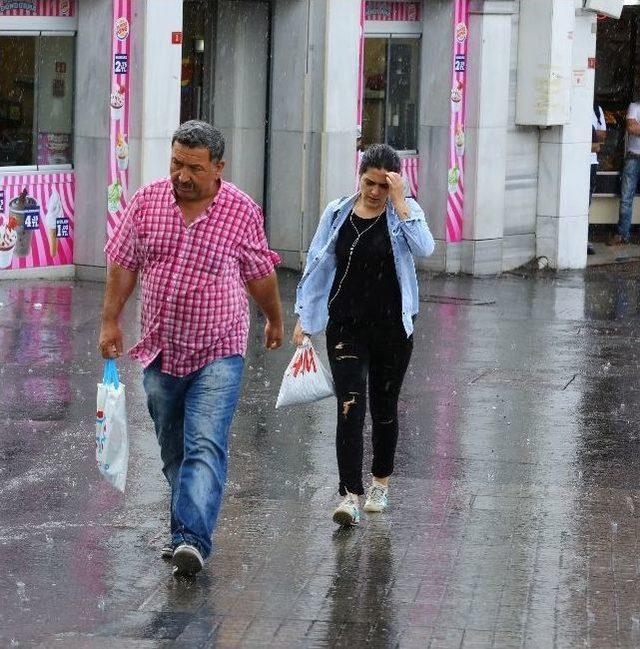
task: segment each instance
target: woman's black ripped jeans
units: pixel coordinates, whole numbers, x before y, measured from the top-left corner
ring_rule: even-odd
[[[362,477],[363,449],[363,430],[367,400],[367,378],[372,424],[373,460],[371,470],[373,476],[380,478],[389,477],[393,472],[395,451],[398,437],[398,420],[397,405],[402,382],[409,363],[413,347],[413,337],[407,338],[403,326],[378,325],[365,327],[334,323],[330,321],[326,331],[328,356],[336,390],[337,402],[337,426],[336,445],[340,482],[340,494],[345,496],[347,490],[351,493],[360,495],[364,493]]]

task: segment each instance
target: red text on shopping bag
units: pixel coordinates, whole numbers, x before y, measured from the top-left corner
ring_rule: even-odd
[[[292,375],[297,378],[298,375],[302,373],[317,372],[317,368],[314,350],[312,347],[306,347],[298,350],[297,355],[292,364]]]

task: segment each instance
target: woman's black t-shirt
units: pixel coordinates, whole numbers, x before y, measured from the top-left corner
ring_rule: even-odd
[[[335,323],[374,324],[379,323],[402,324],[402,300],[385,213],[374,219],[362,219],[352,212],[340,229],[336,243],[336,273],[329,297],[329,312],[330,320]],[[353,251],[350,258],[351,248],[355,245]]]

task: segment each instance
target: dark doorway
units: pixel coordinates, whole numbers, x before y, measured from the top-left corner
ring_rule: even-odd
[[[211,76],[211,68],[213,64],[211,42],[211,32],[215,25],[215,18],[217,11],[216,3],[205,0],[185,0],[183,7],[183,32],[180,122],[192,119],[206,119],[209,113],[207,106],[207,100],[210,94],[208,80]]]

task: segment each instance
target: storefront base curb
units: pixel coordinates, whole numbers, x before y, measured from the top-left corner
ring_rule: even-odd
[[[101,266],[81,265],[75,265],[75,275],[76,279],[84,281],[102,282],[106,282],[106,268]]]
[[[5,270],[0,274],[0,282],[21,279],[48,279],[52,280],[69,279],[74,279],[76,276],[76,269],[74,265],[64,265],[60,266],[52,266],[36,268]]]

